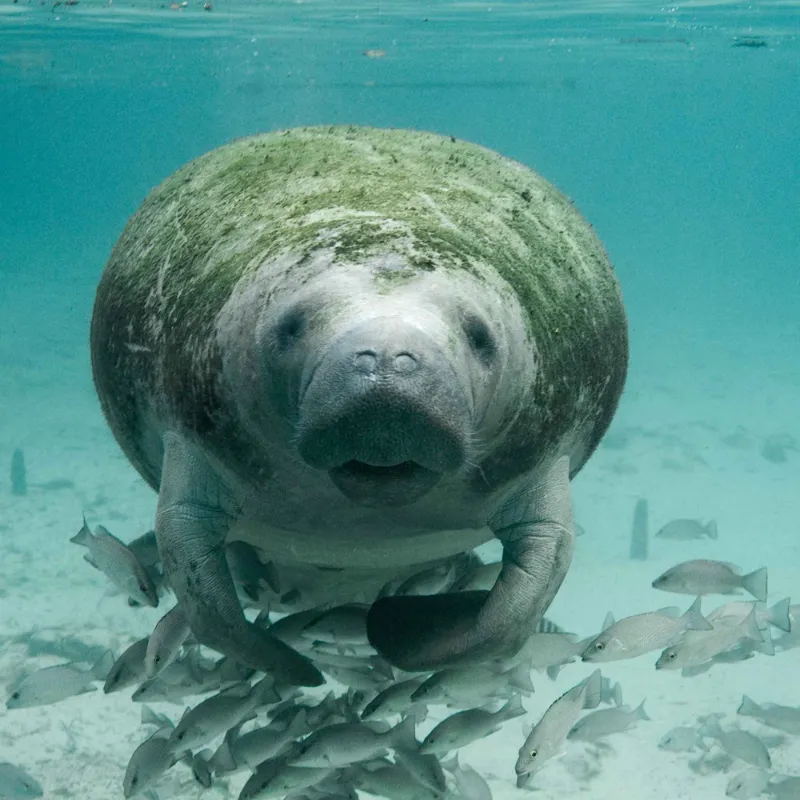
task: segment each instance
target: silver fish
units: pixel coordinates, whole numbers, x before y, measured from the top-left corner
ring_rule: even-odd
[[[149,636],[131,644],[114,663],[107,675],[103,689],[106,694],[122,690],[141,682],[146,678],[144,661],[147,650]]]
[[[658,744],[658,748],[674,752],[688,752],[698,748],[703,750],[707,750],[703,738],[695,728],[684,726],[679,726],[668,731],[660,740]]]
[[[289,764],[285,757],[266,761],[260,765],[254,774],[247,780],[238,796],[238,800],[266,800],[270,798],[283,797],[290,792],[318,784],[334,772],[329,768],[318,768],[300,767]]]
[[[421,677],[396,682],[379,692],[365,707],[360,717],[366,720],[381,716],[387,716],[412,710],[412,708],[426,705],[424,701],[412,701],[411,699],[414,693],[425,680]]]
[[[279,575],[275,566],[272,562],[262,562],[257,548],[246,542],[239,540],[227,542],[225,550],[226,559],[235,583],[240,587],[248,599],[255,603],[266,588],[276,595],[281,593],[281,587]]]
[[[129,798],[148,789],[170,768],[185,756],[185,752],[176,752],[171,749],[169,739],[173,729],[168,726],[158,730],[136,748],[128,763],[123,781],[123,793],[125,798]]]
[[[419,754],[417,742],[412,739],[407,746],[396,746],[394,750],[395,763],[403,767],[423,786],[438,795],[444,795],[447,789],[446,777],[437,756],[432,754]]]
[[[576,722],[584,709],[593,709],[599,704],[602,680],[600,669],[594,671],[590,677],[574,686],[555,700],[548,708],[539,721],[531,730],[519,751],[515,767],[518,788],[526,785],[529,776],[541,769],[546,761],[559,755],[569,732]]]
[[[751,767],[732,777],[729,781],[726,788],[726,796],[740,800],[748,800],[760,796],[768,788],[770,773],[758,767]]]
[[[712,631],[712,625],[702,616],[699,597],[681,617],[678,608],[666,608],[656,611],[627,617],[615,622],[592,641],[582,654],[582,660],[588,662],[603,662],[633,658],[654,650],[663,649],[675,643],[689,630]]]
[[[306,738],[290,756],[290,761],[294,766],[315,767],[343,767],[383,755],[387,749],[401,746],[416,748],[417,743],[414,737],[414,723],[412,718],[407,717],[396,726],[382,733],[377,732],[366,723],[339,723],[319,729]]]
[[[800,797],[800,776],[785,776],[777,781],[770,781],[767,787],[767,793],[778,800],[798,800]]]
[[[518,663],[524,663],[531,669],[539,670],[544,669],[551,679],[555,679],[563,666],[574,661],[581,656],[594,637],[579,639],[575,634],[553,630],[533,633],[525,642],[517,654],[503,663],[507,665]]]
[[[660,590],[693,595],[721,594],[725,595],[738,594],[743,589],[762,602],[766,602],[767,592],[767,568],[763,567],[743,576],[739,567],[731,563],[707,560],[690,560],[674,566],[653,581],[652,586]]]
[[[211,762],[217,774],[237,771],[246,767],[255,772],[258,765],[277,756],[289,745],[306,734],[309,731],[305,709],[299,707],[288,727],[269,725],[251,730],[244,734],[239,733],[241,725],[235,726],[228,731],[223,742],[211,758]]]
[[[277,702],[281,699],[274,687],[274,681],[270,675],[252,686],[246,683],[235,685],[204,701],[186,712],[170,736],[170,746],[174,750],[196,749],[238,723],[255,716],[255,712],[258,707],[269,702]]]
[[[578,720],[569,731],[567,738],[588,742],[593,742],[612,734],[626,731],[635,725],[640,720],[650,721],[644,709],[644,700],[638,707],[632,710],[627,706],[596,710],[591,712]]]
[[[394,800],[440,800],[442,794],[418,783],[404,766],[387,762],[381,766],[358,769],[353,778],[356,786],[369,794]]]
[[[394,593],[397,596],[433,595],[446,591],[454,581],[456,562],[450,561],[422,571],[411,576],[401,583]]]
[[[302,634],[305,638],[317,641],[340,644],[359,644],[367,642],[366,619],[370,606],[366,604],[351,603],[332,608],[324,612],[314,620],[308,623],[302,630]]]
[[[477,565],[470,570],[454,582],[449,591],[453,592],[472,591],[482,590],[487,591],[493,587],[502,568],[502,562],[494,562],[490,563]]]
[[[507,696],[515,692],[532,693],[534,689],[530,679],[530,667],[523,663],[504,672],[499,668],[493,669],[489,667],[475,666],[445,668],[434,673],[421,684],[410,697],[412,701],[431,703],[458,703],[464,701],[474,704],[486,700]]]
[[[713,519],[706,523],[703,523],[695,519],[675,519],[664,525],[654,536],[664,539],[679,540],[694,540],[706,538],[714,539],[718,539],[717,523]]]
[[[718,743],[730,756],[743,760],[751,765],[764,769],[771,769],[771,759],[768,751],[761,739],[746,731],[738,729],[724,731],[720,726],[717,715],[710,715],[706,720],[700,730],[701,735],[716,739]]]
[[[44,793],[41,785],[22,768],[8,762],[0,762],[0,798],[7,798],[7,800],[29,800],[33,798],[42,797]]]
[[[737,711],[739,715],[752,717],[764,724],[775,729],[794,735],[800,735],[800,708],[769,703],[765,703],[760,705],[744,694],[741,703]]]
[[[69,541],[87,548],[89,552],[83,556],[87,562],[104,573],[109,580],[123,593],[140,604],[157,607],[159,601],[157,590],[145,568],[139,561],[134,553],[121,541],[101,525],[97,526],[93,535],[84,516],[82,529]]]
[[[13,689],[7,701],[6,706],[8,710],[53,704],[74,696],[95,690],[92,682],[105,680],[114,661],[112,652],[108,651],[100,660],[90,667],[84,664],[73,662],[39,669],[23,678]]]
[[[454,779],[459,793],[466,800],[492,800],[492,793],[487,781],[469,765],[459,763],[457,752],[447,763],[442,762],[442,766],[451,773]]]
[[[151,678],[163,669],[174,660],[190,633],[190,627],[185,614],[180,605],[176,605],[159,620],[149,638],[144,661],[146,678]]]
[[[476,740],[485,738],[499,730],[506,721],[525,713],[520,697],[516,695],[495,712],[482,708],[470,709],[456,713],[446,718],[432,729],[425,738],[420,747],[420,752],[424,754],[439,754],[455,750]]]
[[[756,606],[756,619],[761,629],[769,624],[785,632],[790,633],[792,628],[790,614],[790,598],[786,597],[769,608],[760,603]],[[753,604],[744,602],[732,602],[723,605],[713,610],[706,618],[713,623],[719,620],[742,620],[749,614]]]
[[[711,631],[687,631],[682,640],[664,650],[656,663],[656,669],[676,669],[696,666],[709,661],[719,654],[732,649],[745,638],[759,643],[763,642],[763,637],[755,618],[755,608],[746,618],[736,625],[726,625],[718,622]]]

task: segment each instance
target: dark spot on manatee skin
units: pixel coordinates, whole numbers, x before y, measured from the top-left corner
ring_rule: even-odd
[[[530,191],[526,189],[520,192],[520,195],[522,199],[526,202],[530,203],[532,199],[532,195]]]

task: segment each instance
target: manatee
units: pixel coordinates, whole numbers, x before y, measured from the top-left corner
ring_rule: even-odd
[[[289,129],[237,140],[198,157],[153,189],[127,224],[114,248],[97,290],[91,327],[92,372],[105,418],[127,458],[158,495],[154,527],[166,577],[198,641],[254,669],[264,669],[298,685],[318,685],[323,678],[311,661],[244,616],[224,553],[225,542],[240,540],[257,546],[306,605],[368,601],[368,640],[387,660],[405,671],[424,671],[516,652],[544,614],[566,575],[574,549],[569,482],[596,449],[615,412],[628,369],[627,323],[618,282],[600,240],[568,199],[528,167],[475,144],[416,130],[336,126]],[[503,566],[491,590],[379,597],[380,587],[467,552],[495,537],[503,546]]]

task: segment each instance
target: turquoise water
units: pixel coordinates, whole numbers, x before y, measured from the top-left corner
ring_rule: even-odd
[[[798,522],[800,410],[800,5],[790,2],[656,4],[648,2],[213,2],[213,6],[81,1],[75,5],[3,1],[0,10],[0,368],[0,460],[23,448],[31,487],[24,497],[12,496],[5,466],[0,474],[0,636],[41,629],[82,632],[117,652],[159,618],[101,597],[104,585],[68,543],[84,512],[128,541],[151,527],[156,500],[116,449],[93,393],[87,330],[97,281],[123,225],[150,189],[185,162],[236,137],[292,126],[341,123],[423,129],[474,141],[529,165],[572,198],[602,239],[617,270],[629,315],[632,358],[627,389],[609,437],[574,485],[576,518],[587,531],[578,541],[575,564],[549,616],[584,637],[596,632],[607,610],[619,617],[691,599],[658,594],[648,585],[662,570],[686,558],[712,558],[770,570],[770,602],[800,593]],[[667,729],[717,711],[732,725],[743,692],[762,702],[800,705],[797,650],[717,667],[694,679],[654,673],[648,658],[608,665],[633,705],[646,695],[651,721],[613,740],[613,752],[584,756],[599,762],[598,770],[571,768],[575,752],[542,773],[542,796],[561,797],[580,789],[593,797],[723,797],[728,780],[747,765],[691,771],[686,759],[656,748]],[[138,708],[97,692],[42,709],[0,712],[0,759],[26,767],[45,786],[45,796],[118,797],[127,756],[141,739]],[[634,501],[648,497],[653,531],[674,517],[717,518],[719,541],[653,543],[646,565],[627,561]],[[497,797],[514,797],[513,760],[523,738],[516,720],[474,756]],[[589,672],[581,664],[552,684],[543,677],[526,705],[533,723],[552,699]],[[53,664],[7,643],[0,681],[6,688],[18,672]],[[771,750],[775,774],[800,774],[800,738],[788,736]],[[201,796],[186,768],[162,797]]]

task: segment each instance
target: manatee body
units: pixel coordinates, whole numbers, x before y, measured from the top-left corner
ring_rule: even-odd
[[[569,482],[591,455],[614,415],[627,370],[627,325],[618,285],[600,241],[568,200],[532,170],[482,147],[426,132],[351,127],[316,127],[275,132],[232,142],[187,164],[150,193],[119,238],[98,288],[90,334],[94,379],[106,419],[129,460],[159,495],[155,529],[166,575],[199,641],[254,667],[272,670],[297,684],[317,684],[322,678],[310,662],[244,618],[223,553],[224,541],[241,538],[261,548],[308,604],[374,600],[386,578],[406,576],[496,538],[503,544],[504,564],[493,590],[377,599],[367,616],[370,642],[401,669],[424,670],[517,650],[553,599],[571,561],[573,538]]]

